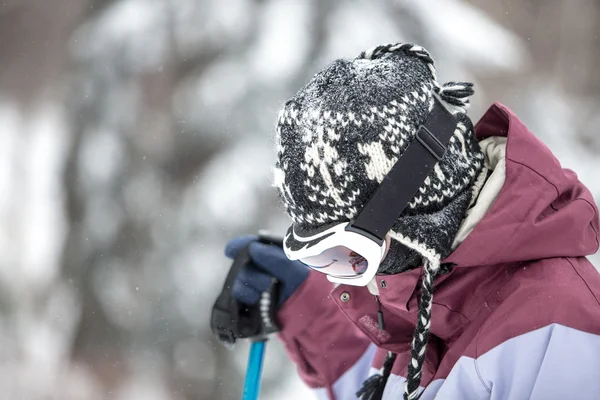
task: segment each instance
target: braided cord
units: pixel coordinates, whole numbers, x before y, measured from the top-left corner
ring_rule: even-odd
[[[379,58],[388,53],[401,53],[412,56],[416,56],[425,62],[431,74],[435,92],[440,96],[440,98],[449,104],[458,107],[463,113],[469,105],[469,96],[474,95],[473,84],[468,82],[449,82],[441,86],[437,79],[437,74],[434,61],[429,52],[424,48],[417,45],[406,43],[389,44],[381,45],[360,53],[357,59],[373,60]]]
[[[422,289],[419,304],[419,310],[417,318],[417,322],[413,338],[411,352],[411,358],[408,368],[407,380],[405,386],[404,400],[412,400],[417,398],[422,375],[422,369],[425,358],[428,341],[429,342],[433,292],[433,279],[437,275],[439,268],[439,263],[433,263],[429,260],[425,260],[424,265],[424,275],[422,281]]]

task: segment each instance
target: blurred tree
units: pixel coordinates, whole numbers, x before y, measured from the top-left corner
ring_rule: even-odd
[[[42,93],[52,87],[65,71],[69,61],[67,44],[74,28],[80,23],[81,19],[85,14],[86,0],[59,0],[51,2],[28,0],[4,0],[0,8],[0,73],[0,87],[5,95],[10,96],[24,102],[32,101]]]

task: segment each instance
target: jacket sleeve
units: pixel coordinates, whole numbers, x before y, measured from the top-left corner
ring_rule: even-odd
[[[370,367],[376,348],[344,315],[330,297],[332,285],[323,274],[312,272],[302,285],[284,304],[278,315],[282,328],[279,335],[290,357],[297,367],[300,376],[307,385],[312,388],[319,399],[339,400],[356,399],[355,392],[362,386],[362,382],[368,377]]]
[[[483,386],[488,391],[491,399],[499,400],[510,399],[529,399],[536,400],[576,398],[586,400],[597,399],[600,392],[600,381],[597,376],[600,369],[600,336],[554,323],[533,331],[517,336],[502,343],[475,359],[475,368]]]

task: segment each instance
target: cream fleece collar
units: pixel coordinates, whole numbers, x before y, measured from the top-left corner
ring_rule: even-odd
[[[451,250],[455,250],[466,238],[473,230],[489,209],[497,197],[505,181],[506,175],[506,164],[505,160],[507,139],[506,137],[493,136],[485,139],[479,142],[481,149],[485,156],[484,168],[475,183],[473,188],[474,192],[472,203],[466,213],[465,217],[453,242]],[[490,170],[492,173],[485,179]]]

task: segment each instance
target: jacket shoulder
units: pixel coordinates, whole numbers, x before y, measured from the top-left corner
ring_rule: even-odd
[[[511,269],[506,283],[488,297],[487,302],[491,310],[481,327],[477,336],[477,354],[480,355],[510,339],[552,324],[556,324],[593,334],[600,335],[600,274],[584,256],[576,258],[550,258],[522,264]]]

